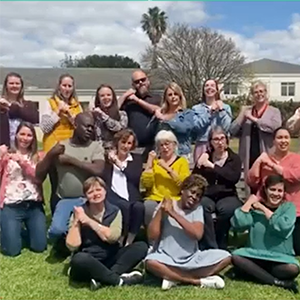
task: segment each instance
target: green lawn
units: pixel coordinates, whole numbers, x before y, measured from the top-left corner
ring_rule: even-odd
[[[225,278],[226,286],[224,290],[219,291],[202,289],[194,287],[177,287],[166,292],[162,292],[159,287],[151,287],[141,286],[121,288],[104,288],[92,293],[86,286],[71,286],[66,275],[66,270],[68,263],[68,258],[64,261],[56,261],[51,254],[51,246],[49,246],[47,251],[42,254],[36,254],[24,249],[19,257],[14,258],[10,258],[0,255],[0,299],[11,300],[39,299],[43,300],[58,299],[70,299],[74,300],[79,299],[95,300],[104,299],[121,299],[119,300],[146,299],[152,300],[155,299],[199,299],[203,300],[210,299],[246,300],[248,299],[255,300],[266,299],[271,300],[280,299],[300,299],[300,296],[279,288],[244,282],[233,281]],[[45,191],[45,195],[49,195],[49,184],[47,180],[44,185]],[[236,141],[232,141],[232,148],[236,151],[237,145]],[[47,201],[46,208],[47,214],[49,217],[49,206]],[[293,151],[296,151],[296,142],[293,140]],[[300,284],[300,277],[297,282]]]

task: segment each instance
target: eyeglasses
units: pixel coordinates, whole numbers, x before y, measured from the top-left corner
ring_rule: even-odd
[[[147,77],[143,77],[145,78],[136,79],[138,80],[133,80],[133,83],[137,85],[137,84],[141,83],[145,83],[147,79]]]
[[[223,142],[227,139],[225,138],[227,137],[223,136],[219,138],[212,138],[212,141],[217,142]]]

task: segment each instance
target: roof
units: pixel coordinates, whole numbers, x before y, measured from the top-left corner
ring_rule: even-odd
[[[66,69],[62,68],[16,68],[0,67],[0,84],[2,84],[6,75],[10,72],[15,72],[20,74],[24,80],[24,84],[27,89],[35,90],[35,88],[40,89],[54,89],[57,83],[59,76],[62,74],[68,73],[74,77],[77,89],[94,90],[101,84],[107,84],[112,86],[116,90],[128,90],[131,86],[131,74],[135,69],[117,69],[95,68],[70,68]],[[159,83],[154,80],[156,79],[151,77],[152,87],[155,88],[160,88]]]
[[[264,58],[264,59],[259,60],[255,61],[245,64],[245,66],[251,73],[256,74],[300,74],[300,65],[298,64],[293,64],[280,61],[273,60]]]

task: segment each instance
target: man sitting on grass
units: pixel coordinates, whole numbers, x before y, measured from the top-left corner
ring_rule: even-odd
[[[83,205],[85,201],[84,195],[82,190],[84,181],[91,176],[97,176],[101,175],[104,165],[104,150],[101,143],[92,140],[94,133],[94,119],[91,113],[86,112],[78,114],[75,120],[75,130],[72,138],[63,141],[55,146],[60,151],[52,151],[48,152],[44,159],[36,166],[36,175],[39,180],[44,181],[49,171],[51,165],[55,164],[58,175],[58,180],[57,195],[58,201],[54,213],[51,225],[49,231],[49,237],[57,239],[65,235],[68,230],[68,222],[74,207]]]

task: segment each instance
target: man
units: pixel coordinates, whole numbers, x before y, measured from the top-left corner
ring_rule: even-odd
[[[124,110],[125,110],[128,116],[128,127],[134,131],[137,137],[139,148],[137,148],[137,152],[141,153],[145,162],[149,152],[153,149],[154,143],[154,139],[157,129],[158,122],[153,117],[155,111],[160,108],[161,97],[157,95],[153,95],[149,92],[150,84],[149,78],[147,76],[142,70],[133,71],[132,78],[132,89],[130,89],[119,98],[119,107]]]
[[[50,150],[42,161],[37,165],[36,172],[36,177],[42,181],[46,178],[52,164],[54,164],[57,171],[58,177],[57,195],[58,199],[54,212],[51,225],[49,231],[50,238],[59,238],[68,232],[68,222],[74,207],[83,205],[85,201],[83,190],[83,184],[85,180],[91,176],[101,176],[104,166],[104,150],[101,143],[92,140],[94,132],[94,118],[90,112],[79,113],[75,119],[75,130],[72,138],[63,141],[59,143]]]

